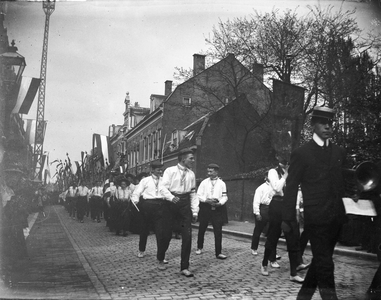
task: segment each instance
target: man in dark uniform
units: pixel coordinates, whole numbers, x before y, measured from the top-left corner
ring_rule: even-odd
[[[297,299],[311,299],[317,287],[323,300],[328,299],[337,299],[334,277],[334,265],[332,257],[335,245],[339,237],[340,231],[346,218],[342,198],[344,191],[343,166],[345,159],[345,153],[343,149],[333,144],[330,140],[332,133],[332,121],[335,113],[333,109],[326,107],[315,107],[312,114],[311,123],[313,134],[312,140],[294,151],[291,155],[290,166],[288,172],[284,197],[284,208],[282,214],[282,227],[284,231],[295,227],[296,217],[296,203],[299,183],[303,194],[305,227],[309,234],[313,258],[311,264],[299,293]]]

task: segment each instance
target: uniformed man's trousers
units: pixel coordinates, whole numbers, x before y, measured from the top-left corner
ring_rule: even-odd
[[[337,298],[335,287],[333,254],[334,248],[339,237],[342,225],[336,221],[329,222],[331,223],[317,225],[313,224],[305,224],[306,231],[308,230],[313,258],[311,264],[307,273],[301,289],[298,294],[297,299],[300,300],[311,299],[317,287],[323,300],[327,299],[332,300],[338,299]]]

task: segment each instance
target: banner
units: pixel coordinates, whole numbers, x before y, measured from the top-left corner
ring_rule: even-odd
[[[33,102],[41,81],[41,79],[37,78],[26,77],[22,77],[22,78],[17,99],[16,104],[12,111],[12,113],[28,114],[31,106]]]

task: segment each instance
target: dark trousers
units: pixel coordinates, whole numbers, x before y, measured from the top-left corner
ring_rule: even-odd
[[[204,241],[204,236],[209,223],[211,221],[213,227],[215,242],[215,253],[216,257],[221,254],[222,246],[222,228],[224,217],[224,213],[223,206],[219,207],[212,211],[212,206],[206,203],[200,203],[199,208],[200,206],[199,217],[199,227],[197,245],[197,249],[203,249]]]
[[[181,228],[182,241],[181,250],[181,270],[188,269],[189,267],[189,261],[191,249],[192,233],[191,223],[192,221],[192,213],[190,203],[190,198],[189,193],[185,195],[177,195],[181,200],[177,203],[172,205],[172,213],[173,213],[172,217],[179,220]]]
[[[68,208],[69,216],[71,217],[75,217],[76,201],[76,197],[66,197],[66,201],[68,202]]]
[[[87,201],[87,197],[85,196],[78,196],[77,199],[77,206],[76,204],[77,212],[77,216],[78,220],[82,221],[84,217],[86,211]]]
[[[334,277],[334,267],[333,258],[332,258],[335,245],[339,237],[342,225],[335,221],[329,222],[331,223],[321,225],[309,224],[304,226],[308,232],[310,239],[311,248],[313,256],[312,261],[302,286],[298,294],[297,299],[301,300],[307,299],[311,299],[317,287],[323,300],[330,299],[337,299]]]
[[[100,220],[100,217],[102,209],[103,201],[102,203],[102,198],[98,196],[92,196],[90,200],[91,218],[94,220]]]
[[[106,226],[107,226],[111,225],[109,223],[109,211],[110,209],[107,203],[106,199],[103,199],[103,215],[104,219],[106,222]]]
[[[263,266],[267,266],[269,261],[275,261],[276,249],[279,238],[281,234],[282,213],[283,201],[278,201],[273,199],[270,203],[269,208],[269,226],[266,240],[265,244],[265,248],[264,257],[262,263]]]
[[[262,220],[258,221],[260,220],[255,219],[255,225],[252,237],[251,249],[256,250],[258,249],[259,242],[261,233],[262,233],[264,228],[265,228],[269,221],[269,205],[262,205],[261,203],[260,208],[260,214],[262,218]],[[276,259],[276,251],[272,252],[269,258],[270,261],[275,261]]]
[[[169,246],[172,234],[171,227],[171,220],[169,207],[170,203],[165,200],[150,199],[148,200],[142,200],[139,205],[140,211],[143,221],[141,225],[139,241],[139,251],[144,252],[146,249],[147,237],[148,237],[151,226],[153,227],[156,236],[157,248],[157,259],[162,262],[165,258],[165,254]]]

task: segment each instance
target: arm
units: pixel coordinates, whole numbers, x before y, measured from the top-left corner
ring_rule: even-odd
[[[261,190],[262,185],[255,190],[253,201],[253,212],[256,216],[260,215],[260,201],[262,194],[262,188]]]
[[[140,203],[139,202],[140,197],[144,191],[145,183],[145,178],[143,178],[140,182],[135,188],[131,196],[131,201],[136,204]]]
[[[205,191],[205,181],[203,180],[200,184],[197,190],[197,196],[200,202],[206,202],[207,198]]]
[[[226,184],[221,180],[220,179],[221,191],[221,196],[218,200],[217,206],[221,206],[225,204],[226,203],[228,199],[227,194]]]
[[[160,190],[161,194],[169,201],[174,201],[172,200],[176,197],[169,191],[170,185],[171,175],[169,169],[166,169],[163,174],[162,181],[162,186]]]
[[[194,221],[194,222],[197,221],[197,217],[199,210],[199,204],[200,202],[197,196],[196,191],[196,182],[194,174],[193,173],[192,180],[192,185],[191,183],[192,188],[190,194],[191,208]]]
[[[279,179],[279,177],[277,171],[274,169],[270,169],[268,173],[268,177],[270,185],[276,193],[277,192],[281,192],[285,184],[287,176],[286,173]]]

